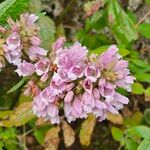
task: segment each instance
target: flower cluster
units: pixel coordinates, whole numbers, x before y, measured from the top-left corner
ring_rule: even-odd
[[[118,52],[118,48],[114,45],[110,46],[107,51],[103,52],[101,55],[89,54],[87,48],[78,42],[69,47],[65,47],[65,38],[61,37],[53,44],[51,53],[48,55],[44,49],[40,47],[41,41],[37,34],[38,27],[34,24],[37,19],[36,15],[23,14],[19,22],[9,21],[12,28],[12,34],[8,37],[4,46],[5,56],[8,61],[18,67],[16,71],[18,75],[24,77],[34,75],[38,76],[43,83],[47,85],[41,88],[35,81],[29,81],[24,92],[27,95],[32,94],[33,98],[33,111],[38,117],[42,117],[46,120],[50,120],[52,124],[60,122],[62,111],[68,122],[74,121],[78,118],[86,118],[89,114],[93,114],[100,121],[104,120],[108,112],[115,114],[117,114],[119,110],[123,108],[123,105],[128,103],[128,98],[122,95],[115,90],[120,87],[130,91],[134,78],[130,74],[128,67],[128,62],[122,59]],[[29,56],[23,58],[22,56]]]
[[[98,119],[100,121],[104,120],[108,112],[115,114],[117,114],[119,109],[122,109],[124,104],[128,104],[128,98],[116,92],[117,87],[121,87],[126,89],[130,92],[130,87],[133,82],[134,78],[130,75],[130,71],[127,69],[128,65],[128,61],[122,60],[118,52],[117,46],[113,45],[105,52],[101,55],[94,55],[88,56],[88,51],[86,47],[82,46],[77,42],[72,46],[68,48],[64,47],[64,38],[59,38],[53,45],[52,49],[55,53],[55,59],[52,65],[56,67],[55,68],[48,87],[39,92],[34,98],[33,107],[34,112],[38,117],[42,117],[51,121],[51,123],[60,123],[60,112],[61,108],[63,108],[65,116],[69,122],[76,120],[78,118],[85,118],[91,113],[95,115]],[[41,64],[39,69],[37,64],[37,71],[41,70],[37,74],[42,75],[49,69],[49,64],[45,63]],[[40,68],[45,68],[43,70]]]
[[[23,76],[32,75],[35,69],[31,62],[32,61],[33,62],[38,60],[42,58],[47,55],[47,51],[44,49],[40,47],[41,41],[39,37],[38,36],[39,29],[37,25],[35,23],[39,17],[34,14],[30,14],[26,13],[20,16],[20,20],[15,22],[10,18],[8,21],[9,25],[12,28],[9,30],[9,34],[10,34],[6,40],[6,42],[3,46],[4,54],[7,61],[12,64],[17,66],[19,68],[15,71],[21,76],[22,75]],[[29,61],[28,62],[22,59],[22,57],[27,57],[25,58]],[[27,75],[25,70],[28,70],[28,74]]]

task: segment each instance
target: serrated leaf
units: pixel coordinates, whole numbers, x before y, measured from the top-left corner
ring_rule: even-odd
[[[121,142],[123,138],[124,134],[123,135],[123,131],[116,127],[112,127],[111,130],[112,135],[115,140]]]
[[[121,114],[117,114],[107,113],[107,117],[106,115],[107,120],[108,120],[115,124],[123,124],[123,119]]]
[[[11,93],[15,91],[23,85],[27,78],[25,77],[23,78],[13,87],[7,92],[7,94]]]
[[[130,128],[126,130],[126,134],[129,136],[133,136],[142,138],[149,139],[150,141],[150,128],[145,126],[136,126],[131,128]]]
[[[136,150],[150,150],[150,140],[145,139],[145,140],[142,141],[138,147],[138,149]]]
[[[46,134],[44,141],[45,143],[45,148],[46,146],[45,150],[57,150],[58,148],[58,147],[60,140],[59,136],[60,128],[59,126],[55,126],[57,127],[52,127],[51,130],[50,128]]]
[[[136,40],[138,36],[137,31],[134,24],[130,18],[121,7],[119,4],[119,2],[115,0],[110,0],[108,6],[108,20],[109,26],[118,44],[128,45],[131,41]]]
[[[92,133],[93,133],[96,122],[96,118],[95,117],[91,115],[92,116],[90,116],[82,123],[81,128],[79,135],[80,143],[85,146],[89,146],[91,141]]]
[[[138,26],[139,31],[143,37],[144,36],[146,38],[150,38],[150,23],[143,23]]]
[[[49,51],[54,40],[55,29],[55,25],[52,19],[51,19],[47,16],[41,16],[38,20],[38,24],[40,28],[40,32],[39,34],[42,40],[42,47]]]
[[[32,111],[32,102],[26,102],[22,104],[17,107],[11,115],[10,115],[8,120],[3,120],[5,121],[0,122],[0,126],[9,127],[15,126],[17,126],[15,127],[20,126],[26,123],[31,120],[31,119],[35,117],[35,116]]]
[[[138,83],[134,83],[133,85],[132,83],[132,93],[135,94],[143,94],[144,92],[144,86],[143,88],[142,84]]]
[[[69,147],[74,143],[75,139],[75,133],[71,126],[69,124],[68,125],[66,121],[63,121],[62,126],[63,132],[64,142],[67,148],[68,147]]]
[[[28,5],[27,5],[29,1],[30,0],[6,0],[0,4],[0,24],[2,24],[6,23],[6,21],[8,17],[13,17],[11,18],[16,19],[20,14],[21,13],[26,9]]]

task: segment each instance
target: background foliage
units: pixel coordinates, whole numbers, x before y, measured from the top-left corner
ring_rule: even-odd
[[[42,118],[37,119],[32,112],[32,99],[22,94],[24,84],[26,83],[26,78],[21,79],[12,71],[14,68],[8,65],[0,74],[0,149],[16,150],[17,149],[72,149],[85,149],[105,150],[109,149],[146,150],[150,150],[150,89],[149,85],[150,81],[150,39],[149,41],[150,35],[150,0],[130,0],[126,1],[122,0],[95,0],[91,1],[63,0],[25,0],[6,0],[0,3],[0,25],[8,26],[6,20],[10,15],[13,19],[17,19],[21,12],[29,12],[37,14],[40,18],[38,23],[41,28],[40,35],[43,40],[42,46],[50,51],[51,49],[52,42],[61,35],[66,36],[70,42],[69,44],[76,40],[78,40],[89,49],[91,53],[101,53],[111,44],[116,44],[119,48],[119,52],[125,59],[129,61],[129,67],[132,73],[137,79],[132,88],[132,95],[120,88],[119,91],[130,98],[130,103],[122,111],[119,115],[115,115],[109,114],[106,121],[98,123],[92,115],[86,120],[79,120],[73,123],[69,124],[64,120],[60,126],[53,126],[48,122],[44,122]]]

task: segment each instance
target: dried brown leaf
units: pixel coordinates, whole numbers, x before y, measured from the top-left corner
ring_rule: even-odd
[[[117,114],[107,113],[107,118],[106,116],[107,120],[108,120],[115,124],[123,124],[123,118],[121,114]]]
[[[8,120],[5,120],[0,123],[1,127],[2,126],[8,127],[17,126],[15,127],[20,126],[26,123],[33,118],[34,118],[34,115],[32,111],[32,102],[26,102],[22,104],[17,107],[10,115]]]
[[[81,128],[79,135],[80,143],[85,146],[89,146],[91,141],[92,133],[93,133],[96,122],[96,118],[93,116],[91,115],[82,123]]]
[[[75,133],[71,126],[69,124],[68,125],[66,121],[63,121],[62,125],[64,140],[64,144],[65,142],[66,147],[70,147],[74,142],[75,140]]]
[[[54,127],[52,127],[46,134],[44,141],[45,145],[45,150],[57,150],[59,145],[60,139],[59,137],[60,127],[58,126]]]
[[[50,121],[46,121],[42,118],[38,118],[36,121],[35,125],[38,127],[47,125],[51,125]]]

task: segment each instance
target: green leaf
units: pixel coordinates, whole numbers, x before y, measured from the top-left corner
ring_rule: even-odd
[[[122,48],[119,48],[119,54],[123,57],[127,56],[127,55],[131,53],[127,50]]]
[[[131,128],[130,128],[126,130],[126,134],[129,136],[133,136],[142,138],[149,139],[150,141],[150,128],[145,126],[136,126]]]
[[[150,108],[147,108],[144,112],[143,118],[144,122],[146,122],[149,126],[150,124]]]
[[[150,74],[148,73],[137,73],[139,74],[135,74],[135,76],[138,81],[150,83]]]
[[[117,42],[117,43],[122,45],[122,44],[126,46],[132,41],[137,39],[138,37],[137,30],[136,32],[135,26],[131,19],[130,18],[120,6],[117,0],[110,0],[108,6],[108,20],[109,26]]]
[[[139,146],[137,150],[150,150],[150,140],[145,139],[145,140],[142,141]]]
[[[41,16],[38,20],[38,22],[37,22],[40,28],[40,34],[39,34],[42,40],[42,47],[48,50],[49,51],[51,47],[54,40],[55,29],[55,25],[52,19],[51,19],[47,16]]]
[[[1,140],[0,143],[0,150],[3,150],[4,144]]]
[[[132,83],[132,93],[135,94],[143,94],[144,92],[144,86],[143,88],[142,84],[138,83],[134,83],[133,85]]]
[[[127,150],[137,150],[138,144],[132,139],[126,139],[125,142],[126,146],[125,144]]]
[[[13,113],[10,114],[9,119],[1,121],[0,124],[0,126],[8,127],[17,126],[15,127],[20,126],[26,123],[35,117],[35,116],[32,111],[32,102],[26,102],[20,105],[15,109]]]
[[[149,68],[150,71],[150,66],[146,63],[143,61],[139,59],[131,59],[132,62],[137,66],[143,68]]]
[[[106,19],[106,11],[102,9],[103,10],[100,10],[94,13],[94,15],[90,18],[86,20],[86,24],[85,28],[87,32],[92,29],[100,30],[106,26],[107,26],[107,23],[105,17]]]
[[[11,139],[16,137],[17,131],[15,128],[8,128],[8,129],[4,131],[4,132],[0,134],[0,137],[4,140],[6,140]]]
[[[150,5],[150,0],[145,0],[146,3]]]
[[[11,93],[15,91],[23,85],[27,78],[26,77],[22,78],[19,82],[20,83],[18,83],[7,92],[7,94]]]
[[[0,117],[1,119],[5,119],[14,111],[10,110],[7,110],[5,111],[0,111]]]
[[[20,14],[21,13],[26,9],[28,5],[27,5],[29,1],[30,0],[6,0],[0,4],[0,24],[2,24],[6,23],[8,17],[13,17],[11,18],[16,19]]]
[[[50,126],[43,126],[39,128],[35,128],[34,133],[34,135],[37,140],[40,144],[44,144],[44,140],[46,133],[50,128]]]
[[[31,95],[29,96],[24,95],[24,93],[22,92],[19,97],[19,104],[21,104],[25,102],[29,102],[33,100],[31,99],[33,99]]]
[[[91,141],[92,134],[96,123],[96,118],[95,117],[91,115],[92,116],[90,116],[82,123],[81,128],[79,135],[80,143],[85,146],[89,146]]]
[[[123,131],[116,127],[112,127],[111,130],[112,135],[115,140],[121,142],[123,139]]]
[[[142,33],[140,34],[146,38],[150,38],[150,23],[142,23],[144,24],[140,24],[138,28],[140,33]]]

